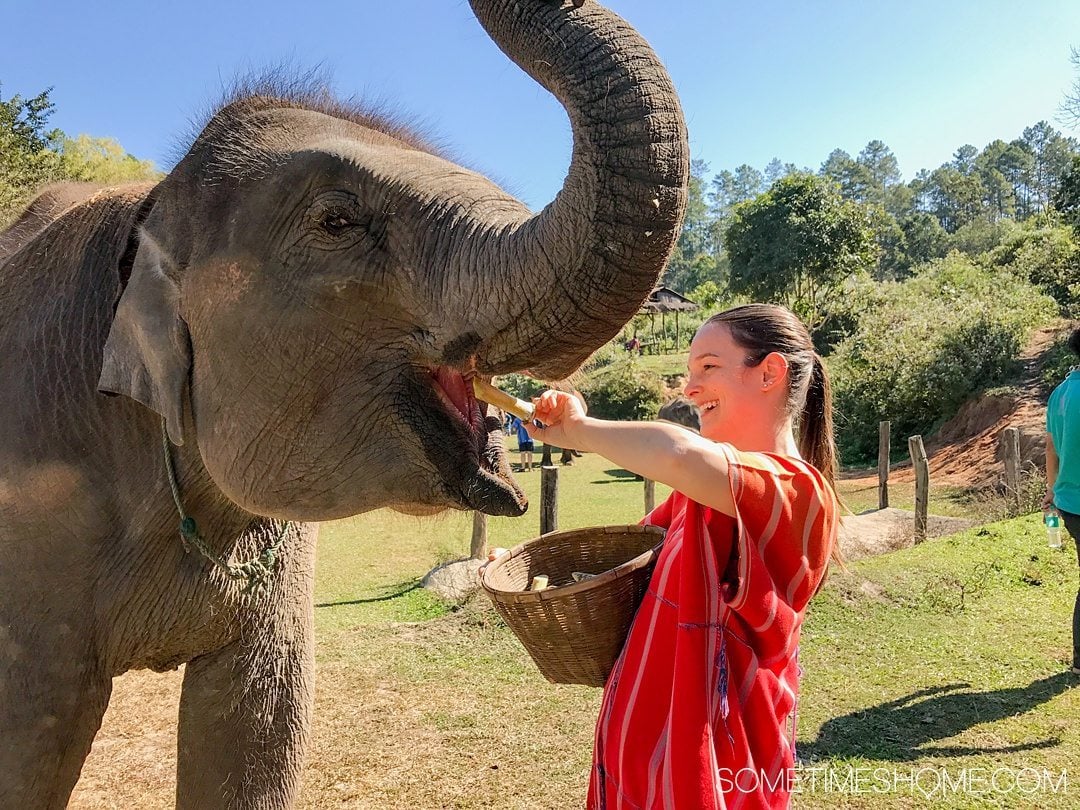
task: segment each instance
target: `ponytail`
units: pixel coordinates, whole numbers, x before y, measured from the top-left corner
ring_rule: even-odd
[[[799,451],[803,458],[821,472],[834,491],[838,475],[838,463],[833,430],[832,396],[830,383],[820,356],[814,351],[812,358],[812,367],[806,394],[806,400],[799,418]]]
[[[804,460],[820,471],[837,498],[837,504],[844,505],[835,489],[838,476],[838,460],[833,431],[833,411],[831,385],[823,361],[817,353],[813,352],[812,367],[803,408],[799,418],[799,451]],[[847,572],[838,539],[832,549],[831,558],[843,571]],[[824,585],[827,577],[822,579],[818,589]]]

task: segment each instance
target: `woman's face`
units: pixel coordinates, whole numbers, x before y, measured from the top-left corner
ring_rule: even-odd
[[[735,342],[728,328],[724,324],[707,323],[698,330],[690,346],[689,377],[684,393],[699,409],[701,416],[701,434],[707,438],[740,446],[739,437],[747,433],[748,426],[774,421],[777,407],[776,369],[770,369],[776,362],[765,362],[753,367],[745,365],[750,352]],[[786,366],[778,370],[783,377]],[[772,354],[771,359],[780,357]]]

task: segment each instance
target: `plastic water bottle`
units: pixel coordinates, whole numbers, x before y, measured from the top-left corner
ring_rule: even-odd
[[[1061,529],[1061,519],[1060,515],[1055,509],[1045,514],[1045,523],[1047,531],[1048,540],[1050,548],[1061,548],[1062,544]]]

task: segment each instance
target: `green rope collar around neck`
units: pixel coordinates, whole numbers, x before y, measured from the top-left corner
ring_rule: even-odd
[[[165,464],[174,501],[181,519],[180,532],[185,551],[190,552],[192,548],[226,574],[230,579],[243,580],[247,583],[242,592],[269,590],[271,583],[270,577],[276,570],[279,552],[290,524],[284,521],[278,536],[260,554],[244,563],[237,564],[229,563],[213,551],[201,536],[194,518],[186,514],[180,499],[179,489],[165,421],[162,419],[162,430]]]

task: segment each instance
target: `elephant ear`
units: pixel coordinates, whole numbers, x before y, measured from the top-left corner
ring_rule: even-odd
[[[129,396],[165,418],[169,438],[176,445],[183,445],[183,402],[191,366],[190,338],[187,327],[179,314],[179,287],[165,271],[167,257],[156,241],[143,230],[128,283],[119,301],[114,319],[105,345],[102,370],[98,384],[99,391]]]

